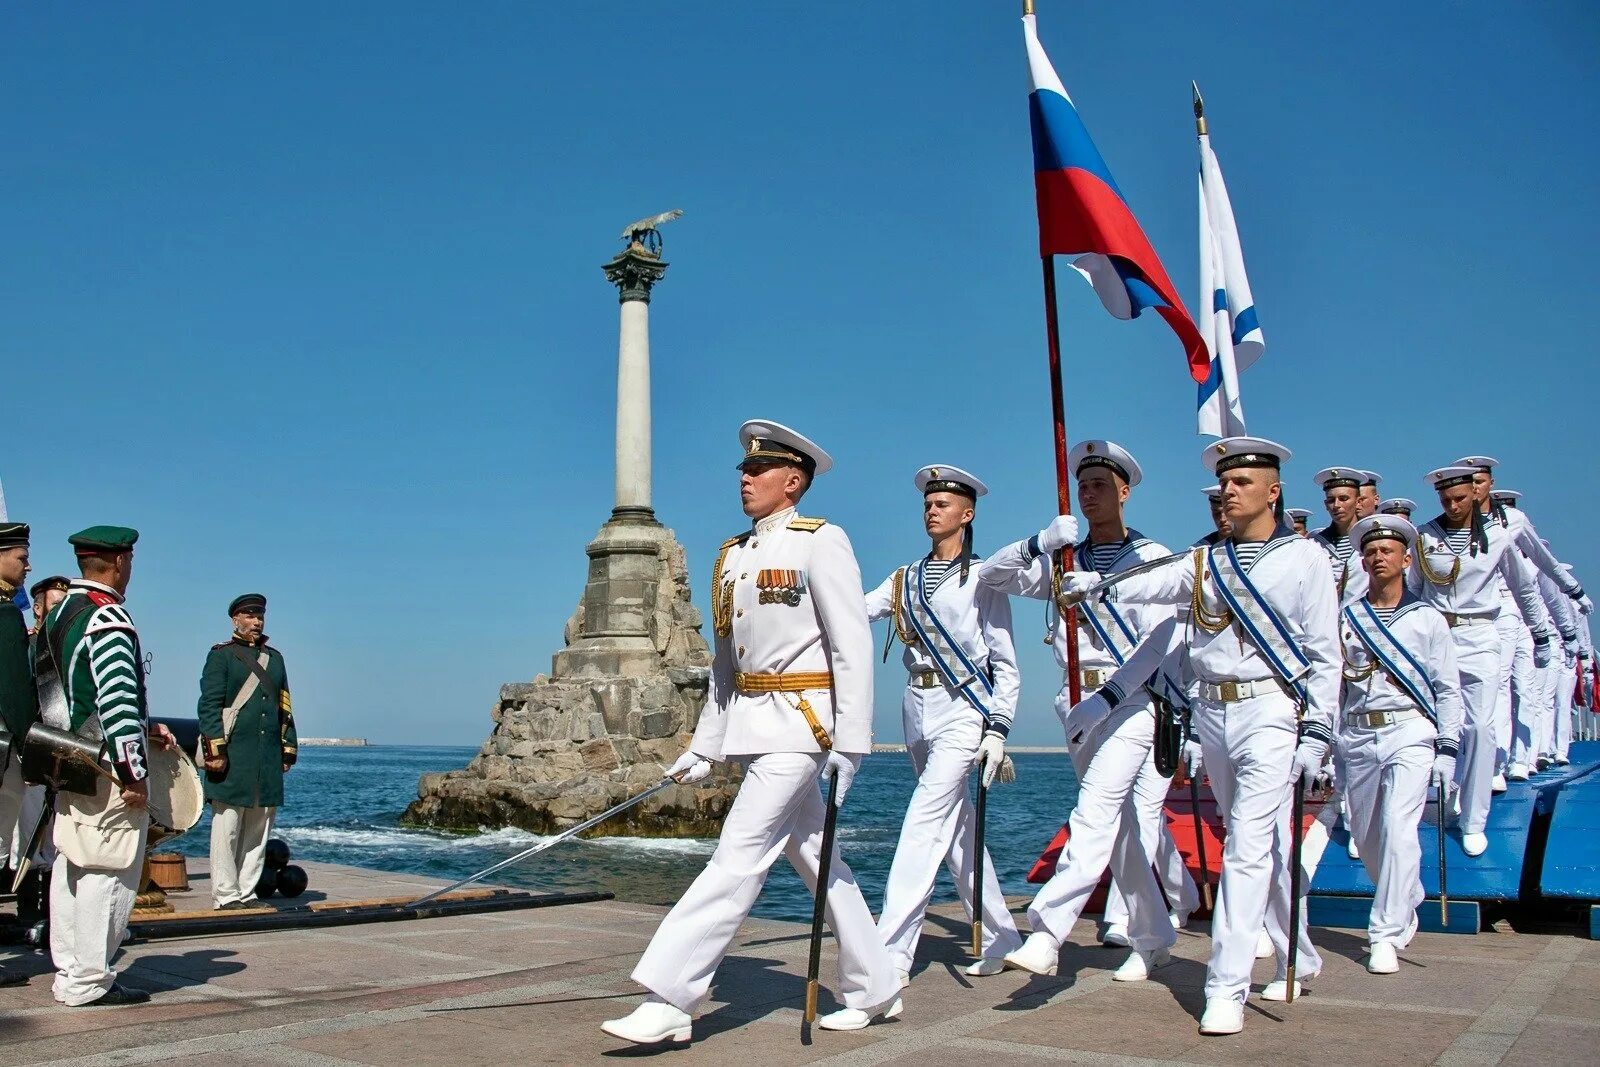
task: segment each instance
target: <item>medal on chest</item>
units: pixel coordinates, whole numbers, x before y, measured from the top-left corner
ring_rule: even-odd
[[[757,573],[758,603],[763,604],[785,605],[792,607],[798,606],[807,587],[805,572],[794,570],[772,569],[762,569]]]

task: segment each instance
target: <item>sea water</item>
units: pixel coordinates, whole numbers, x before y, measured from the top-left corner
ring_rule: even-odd
[[[360,748],[305,748],[286,780],[286,804],[279,810],[277,832],[296,858],[456,880],[542,841],[541,836],[508,827],[458,835],[404,827],[398,822],[423,773],[461,768],[476,754],[474,748],[375,746]],[[494,876],[491,882],[536,891],[608,891],[625,900],[663,905],[674,902],[713,853],[715,839],[574,838]],[[1077,793],[1077,782],[1066,754],[1020,753],[1014,756],[1018,780],[990,789],[985,840],[1006,894],[1031,894],[1025,878],[1037,857],[1069,814]],[[866,758],[840,815],[838,832],[842,854],[853,869],[873,911],[879,910],[902,820],[915,780],[905,753],[878,753]],[[756,915],[809,922],[812,901],[799,877],[780,858],[755,908]],[[167,847],[195,856],[208,850],[210,817]],[[935,902],[955,900],[953,884],[946,870],[937,882]]]

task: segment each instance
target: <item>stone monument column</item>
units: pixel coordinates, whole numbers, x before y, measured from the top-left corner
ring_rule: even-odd
[[[691,596],[685,555],[671,530],[656,521],[651,495],[651,424],[648,310],[652,287],[666,275],[658,226],[681,215],[674,211],[635,223],[622,233],[626,247],[602,267],[620,295],[614,508],[586,549],[589,570],[580,603],[564,628],[564,647],[553,656],[551,674],[504,684],[491,710],[492,734],[465,769],[424,775],[403,822],[458,829],[514,825],[545,834],[574,825],[661,780],[666,768],[687,748],[707,693],[711,658]],[[714,836],[737,788],[730,776],[715,775],[698,785],[676,785],[596,828],[596,833],[677,836]]]

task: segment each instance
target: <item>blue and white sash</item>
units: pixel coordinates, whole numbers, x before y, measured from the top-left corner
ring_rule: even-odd
[[[1343,614],[1357,637],[1382,670],[1399,685],[1418,708],[1437,726],[1438,716],[1436,705],[1437,695],[1426,670],[1377,615],[1368,601],[1363,599],[1343,609]],[[1408,598],[1397,611],[1391,620],[1421,602]]]
[[[986,704],[994,692],[987,672],[975,664],[951,635],[931,604],[931,591],[926,587],[924,559],[908,567],[906,617],[922,646],[947,685],[959,692],[982,716],[987,724],[991,714]]]
[[[1299,680],[1310,670],[1310,662],[1299,647],[1283,619],[1258,591],[1239,562],[1231,539],[1222,542],[1222,552],[1216,544],[1207,549],[1210,568],[1220,596],[1251,641],[1280,679],[1292,688],[1302,703],[1307,699],[1307,687]],[[1276,539],[1263,547],[1259,559],[1284,539]]]
[[[1079,616],[1096,637],[1100,645],[1108,651],[1118,666],[1123,665],[1138,643],[1139,635],[1110,600],[1091,597],[1078,604]],[[1106,568],[1105,574],[1114,574],[1119,566],[1141,547],[1151,542],[1134,531],[1130,531],[1125,546]],[[1075,547],[1075,559],[1086,560],[1089,543],[1086,539]]]

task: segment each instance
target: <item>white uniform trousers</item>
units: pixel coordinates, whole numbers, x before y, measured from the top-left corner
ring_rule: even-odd
[[[1161,776],[1156,769],[1152,750],[1136,779],[1131,800],[1138,823],[1140,840],[1156,871],[1167,905],[1173,912],[1185,917],[1199,905],[1198,890],[1172,837],[1165,815],[1165,805],[1172,779]],[[1104,918],[1109,925],[1125,929],[1128,917],[1127,899],[1114,878],[1109,890]]]
[[[1290,863],[1293,842],[1290,833],[1292,818],[1292,791],[1280,814],[1277,831],[1273,846],[1273,872],[1272,891],[1268,898],[1265,929],[1274,947],[1275,978],[1282,981],[1287,979],[1287,952],[1290,911]],[[1297,980],[1308,979],[1319,975],[1322,968],[1322,959],[1309,934],[1308,917],[1308,899],[1315,868],[1303,862],[1300,883],[1300,903],[1297,960]]]
[[[1550,730],[1552,751],[1557,760],[1567,760],[1573,735],[1575,718],[1587,715],[1590,709],[1574,706],[1573,698],[1577,684],[1591,686],[1591,678],[1587,673],[1575,684],[1573,670],[1564,671],[1559,682],[1554,686],[1553,719]]]
[[[1478,624],[1453,627],[1451,633],[1455,645],[1463,706],[1463,719],[1456,779],[1460,792],[1460,828],[1463,833],[1484,833],[1491,798],[1496,749],[1494,734],[1494,721],[1497,687],[1500,676],[1500,639],[1494,627]]]
[[[1231,998],[1243,1004],[1248,992],[1258,936],[1267,923],[1268,902],[1276,879],[1284,879],[1283,896],[1287,904],[1287,871],[1276,856],[1290,798],[1290,771],[1298,738],[1293,705],[1286,695],[1271,693],[1228,704],[1199,699],[1193,705],[1194,717],[1212,790],[1227,827],[1212,931],[1212,947],[1205,986],[1205,998]],[[1282,960],[1283,923],[1274,937]]]
[[[52,874],[50,894],[50,949],[57,971],[53,986],[54,999],[65,1005],[78,1006],[99,999],[113,984],[118,974],[110,965],[123,940],[136,896],[143,858],[142,847],[131,867],[121,870],[85,869],[72,864],[63,853],[57,855]]]
[[[818,872],[826,807],[816,779],[826,759],[821,753],[780,752],[747,757],[744,781],[725,820],[717,849],[705,868],[664,919],[632,974],[634,980],[685,1012],[694,1013],[707,995],[717,968],[759,894],[771,866],[782,853],[814,892]],[[840,998],[847,1006],[867,1010],[889,1003],[899,990],[899,981],[860,889],[835,845],[831,863],[825,916],[838,941]]]
[[[1509,763],[1532,767],[1537,758],[1549,751],[1542,743],[1552,716],[1554,681],[1564,670],[1562,656],[1558,648],[1549,664],[1541,668],[1533,668],[1533,689],[1526,699],[1518,699],[1515,708]]]
[[[212,815],[210,849],[210,873],[214,906],[253,898],[264,870],[266,846],[274,826],[276,809],[272,807],[246,807],[211,801]]]
[[[33,830],[33,825],[25,819],[23,811],[27,786],[23,782],[20,765],[20,751],[12,753],[0,775],[0,864],[16,868],[19,851],[27,847],[27,838]],[[0,888],[9,889],[9,884]]]
[[[1508,606],[1495,619],[1494,628],[1499,640],[1500,670],[1495,694],[1494,717],[1495,772],[1503,771],[1507,764],[1518,718],[1522,714],[1532,713],[1534,709],[1528,705],[1536,688],[1536,677],[1533,662],[1533,644],[1531,631],[1516,611]]]
[[[982,716],[962,697],[944,687],[924,689],[908,685],[902,704],[907,751],[919,779],[912,795],[889,874],[878,928],[896,968],[910,971],[941,862],[950,870],[969,922],[972,914],[975,807],[968,793],[968,782],[983,732]],[[983,902],[984,957],[1001,958],[1023,943],[1007,907],[992,860],[985,850]]]
[[[1368,929],[1369,943],[1385,942],[1405,948],[1407,929],[1424,897],[1420,874],[1421,853],[1419,828],[1425,804],[1430,794],[1435,731],[1430,719],[1421,718],[1377,728],[1348,727],[1341,733],[1350,805],[1350,831],[1359,846],[1361,860],[1376,888]]]
[[[1069,819],[1069,838],[1051,879],[1039,890],[1027,913],[1033,930],[1045,932],[1064,943],[1108,865],[1128,896],[1128,938],[1135,949],[1150,951],[1170,946],[1177,940],[1147,854],[1141,842],[1132,802],[1134,784],[1150,753],[1155,719],[1149,706],[1120,707],[1082,742],[1068,747],[1079,782],[1079,795]],[[1059,699],[1058,715],[1067,710]]]

